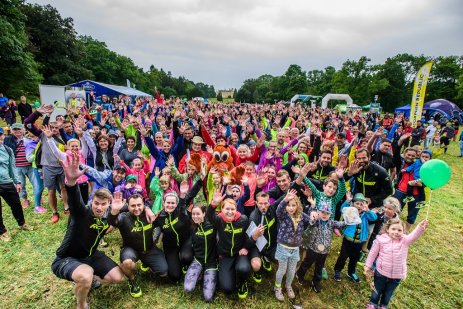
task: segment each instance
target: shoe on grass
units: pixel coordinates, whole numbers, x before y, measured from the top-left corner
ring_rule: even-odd
[[[37,213],[45,213],[47,211],[46,208],[45,208],[41,206],[38,206],[34,208],[34,212]]]
[[[142,291],[140,287],[136,281],[134,280],[129,280],[128,282],[130,295],[135,298],[141,297],[142,295]]]
[[[33,227],[25,223],[19,227],[21,230],[26,231],[33,231]]]
[[[349,278],[357,283],[360,283],[361,282],[359,277],[358,277],[356,273],[349,274],[349,272],[347,275]]]
[[[100,281],[98,281],[95,277],[92,281],[91,289],[94,290],[99,289],[101,286],[102,285]]]
[[[262,281],[262,276],[260,272],[253,272],[252,276],[253,280],[257,283],[261,283]]]
[[[288,297],[288,298],[293,299],[295,298],[295,295],[294,290],[293,290],[291,285],[287,286],[286,285],[286,289]]]
[[[10,242],[11,240],[11,236],[8,232],[4,232],[4,233],[0,235],[0,241],[6,242]]]
[[[308,282],[299,274],[296,271],[295,278],[297,283],[302,286],[306,286]]]
[[[65,208],[64,210],[64,214],[66,215],[70,214],[70,212],[69,208]]]
[[[248,287],[247,282],[243,282],[238,289],[238,297],[241,299],[245,299],[248,295]]]
[[[327,271],[325,267],[321,269],[323,270],[322,271],[321,275],[323,280],[328,280],[328,276],[329,278]]]
[[[284,296],[282,292],[282,288],[280,287],[274,287],[275,295],[276,299],[283,302],[285,300]]]
[[[146,266],[142,263],[141,263],[139,268],[140,268],[141,271],[144,272],[144,273],[149,271],[150,269],[150,267]]]
[[[312,281],[312,288],[316,293],[320,293],[322,289],[321,290],[321,286],[319,282]]]
[[[335,271],[334,278],[335,281],[340,282],[341,280],[341,272],[339,271]]]
[[[51,222],[53,223],[57,223],[59,220],[59,214],[57,213],[53,213],[51,218]]]
[[[270,272],[272,270],[272,266],[270,262],[268,261],[267,261],[265,257],[261,257],[262,265],[262,266],[266,271]]]

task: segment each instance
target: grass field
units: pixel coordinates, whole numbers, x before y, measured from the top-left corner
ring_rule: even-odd
[[[433,200],[430,212],[430,226],[421,239],[410,249],[408,261],[409,269],[408,277],[397,289],[392,302],[391,308],[463,308],[463,302],[463,174],[463,159],[455,156],[459,154],[455,141],[448,154],[440,158],[450,163],[453,173],[450,183],[433,194]],[[72,291],[73,284],[55,277],[49,269],[55,252],[62,239],[66,228],[66,219],[63,214],[58,224],[50,224],[51,213],[35,214],[32,207],[25,210],[26,222],[36,228],[31,232],[19,232],[8,206],[3,203],[4,222],[12,236],[11,243],[0,243],[0,308],[71,308],[75,306],[75,301]],[[90,293],[91,308],[284,308],[290,307],[289,302],[280,303],[274,298],[273,289],[274,273],[267,275],[260,285],[252,283],[250,295],[244,301],[218,293],[214,302],[209,305],[203,302],[199,288],[193,295],[187,295],[183,292],[182,285],[173,285],[147,275],[142,280],[142,288],[144,295],[138,299],[130,298],[126,282],[115,286],[106,286]],[[340,237],[335,237],[333,248],[326,265],[331,279],[322,282],[323,290],[320,295],[307,288],[297,289],[297,293],[305,308],[363,308],[368,300],[370,292],[361,274],[362,283],[358,285],[348,281],[344,275],[342,282],[338,283],[332,279],[333,267],[341,241]],[[115,260],[119,260],[120,233],[116,231],[107,236],[110,247],[104,250]],[[419,215],[418,220],[422,220],[426,213],[423,209]],[[308,275],[310,280],[312,274],[310,269]]]

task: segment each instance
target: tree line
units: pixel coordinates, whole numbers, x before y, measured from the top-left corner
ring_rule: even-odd
[[[365,105],[373,101],[374,96],[378,94],[378,100],[385,111],[391,111],[396,107],[409,104],[411,100],[415,76],[421,66],[430,61],[434,61],[427,87],[425,101],[442,98],[449,100],[463,107],[463,56],[447,56],[431,57],[422,55],[418,56],[407,54],[399,54],[389,58],[382,64],[373,65],[368,57],[363,56],[358,60],[347,60],[338,71],[331,65],[322,70],[315,70],[305,71],[298,65],[292,64],[282,76],[275,76],[267,74],[258,77],[245,80],[243,84],[236,94],[236,100],[246,102],[273,102],[277,100],[288,100],[296,94],[307,94],[323,96],[329,93],[342,93],[349,94],[357,105]]]
[[[63,18],[56,9],[50,5],[41,6],[36,4],[28,4],[21,0],[0,1],[0,48],[0,91],[12,97],[17,97],[23,94],[38,95],[38,84],[64,85],[87,79],[112,84],[125,85],[128,78],[139,90],[149,93],[154,94],[154,84],[167,97],[174,96],[189,97],[216,97],[214,86],[199,82],[194,82],[182,76],[178,77],[173,77],[170,71],[165,71],[157,68],[152,64],[147,72],[134,64],[133,60],[109,49],[105,43],[88,36],[79,36],[74,28],[73,19],[69,17]]]

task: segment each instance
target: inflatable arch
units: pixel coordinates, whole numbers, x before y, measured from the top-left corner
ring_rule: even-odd
[[[353,104],[353,100],[352,99],[349,95],[345,94],[328,94],[322,99],[322,103],[321,107],[324,109],[327,108],[328,102],[330,100],[342,100],[346,101],[347,105],[351,105]]]

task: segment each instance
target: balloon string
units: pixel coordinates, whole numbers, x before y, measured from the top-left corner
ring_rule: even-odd
[[[429,202],[427,206],[428,206],[427,212],[426,215],[426,220],[428,220],[429,212],[431,204],[432,194],[433,190],[430,190]]]

